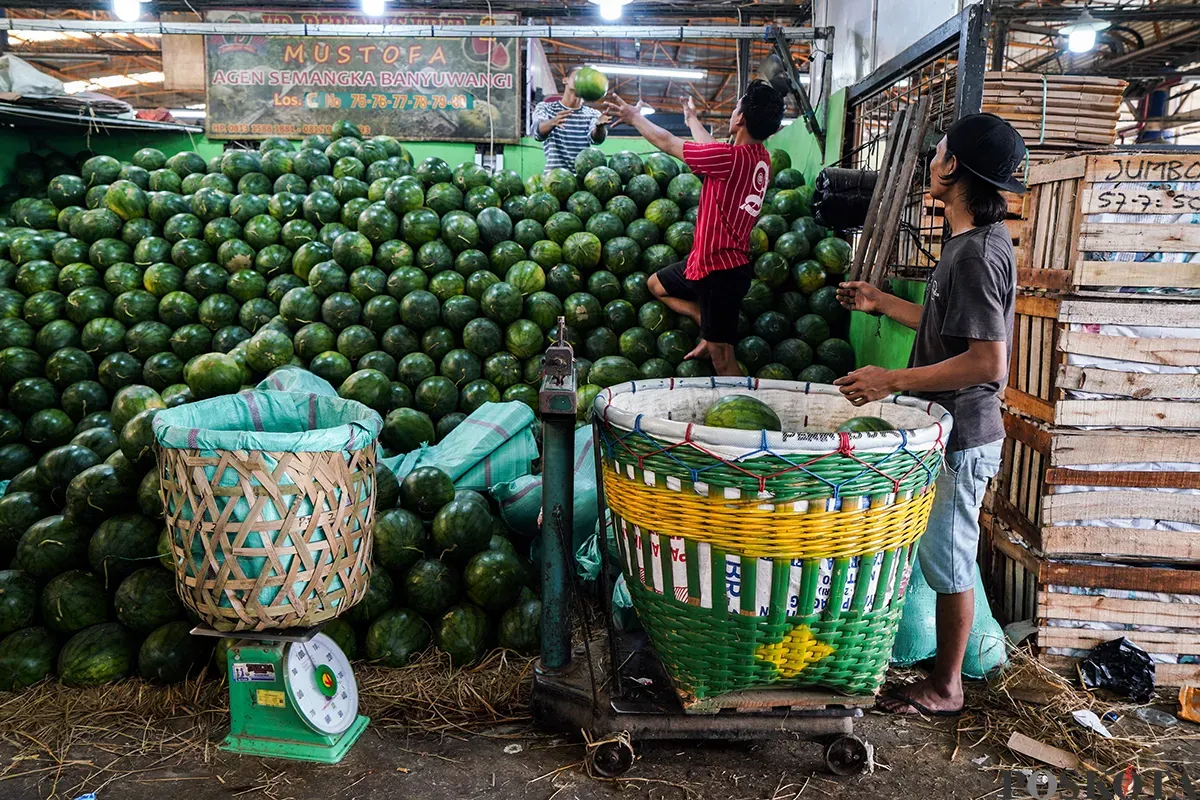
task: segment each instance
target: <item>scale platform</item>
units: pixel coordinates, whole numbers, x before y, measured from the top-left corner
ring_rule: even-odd
[[[230,698],[230,732],[221,745],[221,749],[243,755],[290,759],[333,764],[341,761],[370,722],[366,716],[358,714],[358,690],[349,661],[331,638],[319,632],[319,627],[276,631],[224,633],[202,625],[192,630],[193,635],[233,639],[226,658]]]
[[[871,746],[854,735],[854,721],[876,702],[873,696],[844,696],[829,692],[766,689],[732,693],[684,706],[662,665],[643,634],[618,634],[617,656],[621,661],[619,689],[614,692],[607,642],[603,636],[592,641],[590,649],[593,669],[589,669],[588,648],[576,647],[568,669],[561,671],[535,670],[532,713],[539,724],[571,734],[585,729],[593,740],[615,737],[614,741],[594,748],[588,753],[597,772],[614,778],[628,769],[633,760],[633,740],[722,740],[803,739],[824,744],[826,765],[837,775],[855,774],[870,769],[873,755]]]

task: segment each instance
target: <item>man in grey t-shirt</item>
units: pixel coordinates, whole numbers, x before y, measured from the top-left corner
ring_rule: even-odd
[[[903,391],[937,402],[949,411],[954,419],[927,529],[918,549],[922,574],[937,595],[935,667],[928,678],[881,697],[877,707],[892,713],[946,716],[962,713],[963,703],[961,672],[974,614],[975,563],[979,536],[978,515],[987,483],[998,472],[1004,431],[999,398],[1006,379],[1013,330],[1016,277],[1013,248],[1005,223],[1007,204],[1000,191],[1023,192],[1024,188],[1012,175],[1026,152],[1022,139],[1010,125],[992,114],[975,114],[958,121],[942,139],[930,167],[932,197],[943,202],[952,237],[944,241],[940,259],[930,278],[923,307],[886,293],[865,282],[842,283],[837,292],[843,305],[853,310],[883,314],[917,331],[909,368],[894,371],[867,365],[836,381],[844,395],[857,406]]]

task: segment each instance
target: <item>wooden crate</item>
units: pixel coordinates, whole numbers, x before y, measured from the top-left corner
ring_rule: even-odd
[[[1083,469],[1091,465],[1116,465],[1152,462],[1200,463],[1200,434],[1154,433],[1139,431],[1074,431],[1054,429],[1006,411],[1004,417],[1006,432],[1000,471],[993,490],[992,511],[998,519],[1038,550],[1053,556],[1098,557],[1127,562],[1162,561],[1200,563],[1200,532],[1151,530],[1122,527],[1078,526],[1060,524],[1072,520],[1153,518],[1200,525],[1200,496],[1194,494],[1150,493],[1144,489],[1200,489],[1200,472]],[[1110,491],[1062,493],[1066,487],[1105,487]]]
[[[1015,326],[1005,404],[1024,415],[1058,426],[1115,426],[1200,429],[1200,375],[1147,373],[1131,369],[1086,367],[1067,364],[1070,355],[1093,356],[1129,362],[1178,366],[1200,366],[1200,338],[1141,338],[1108,335],[1084,330],[1071,330],[1072,325],[1107,325],[1200,328],[1200,304],[1168,300],[1089,300],[1020,294],[1017,298]],[[1118,396],[1114,399],[1069,399],[1065,393],[1069,390]]]
[[[1137,592],[1200,596],[1200,570],[1074,562],[1048,558],[1017,538],[997,516],[985,542],[984,578],[992,603],[993,612],[1003,624],[1024,621],[1035,621],[1037,628],[1034,643],[1040,659],[1050,667],[1073,675],[1079,658],[1049,652],[1052,648],[1086,650],[1111,639],[1126,637],[1152,654],[1192,658],[1200,655],[1200,605],[1176,603],[1158,599],[1138,599],[1062,592],[1063,587],[1126,593]],[[1156,683],[1161,686],[1176,686],[1200,680],[1200,664],[1156,664]],[[1112,623],[1127,626],[1131,630],[1109,630],[1057,627],[1055,621]]]
[[[1130,150],[1119,150],[1076,156],[1030,167],[1026,181],[1030,191],[1026,203],[1023,259],[1018,264],[1018,285],[1055,293],[1121,296],[1101,287],[1123,287],[1189,289],[1200,288],[1200,226],[1200,223],[1139,221],[1138,214],[1187,215],[1200,211],[1200,191],[1188,187],[1200,181],[1200,148],[1179,148],[1171,153]],[[1194,261],[1147,262],[1120,259],[1156,253],[1190,254]],[[1111,260],[1090,259],[1088,254],[1109,253]],[[1129,221],[1108,220],[1098,215],[1116,215]]]

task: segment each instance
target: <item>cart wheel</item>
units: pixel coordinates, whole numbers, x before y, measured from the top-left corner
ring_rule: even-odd
[[[825,763],[830,772],[839,776],[848,776],[867,772],[871,767],[873,759],[873,749],[867,742],[853,735],[839,737],[827,745],[825,751]]]
[[[601,743],[589,750],[590,765],[596,774],[608,778],[614,778],[623,775],[632,765],[634,761],[634,753],[631,743],[624,738]]]

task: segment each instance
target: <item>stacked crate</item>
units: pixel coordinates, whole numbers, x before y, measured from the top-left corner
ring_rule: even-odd
[[[992,515],[984,566],[998,614],[1007,621],[1035,620],[1038,651],[1053,666],[1069,668],[1079,656],[1100,642],[1125,635],[1156,657],[1160,685],[1200,679],[1200,151],[1174,148],[1170,151],[1117,151],[1077,156],[1030,168],[1018,276],[1019,285],[1010,375],[1004,398],[1006,437],[1001,472],[992,495]]]

